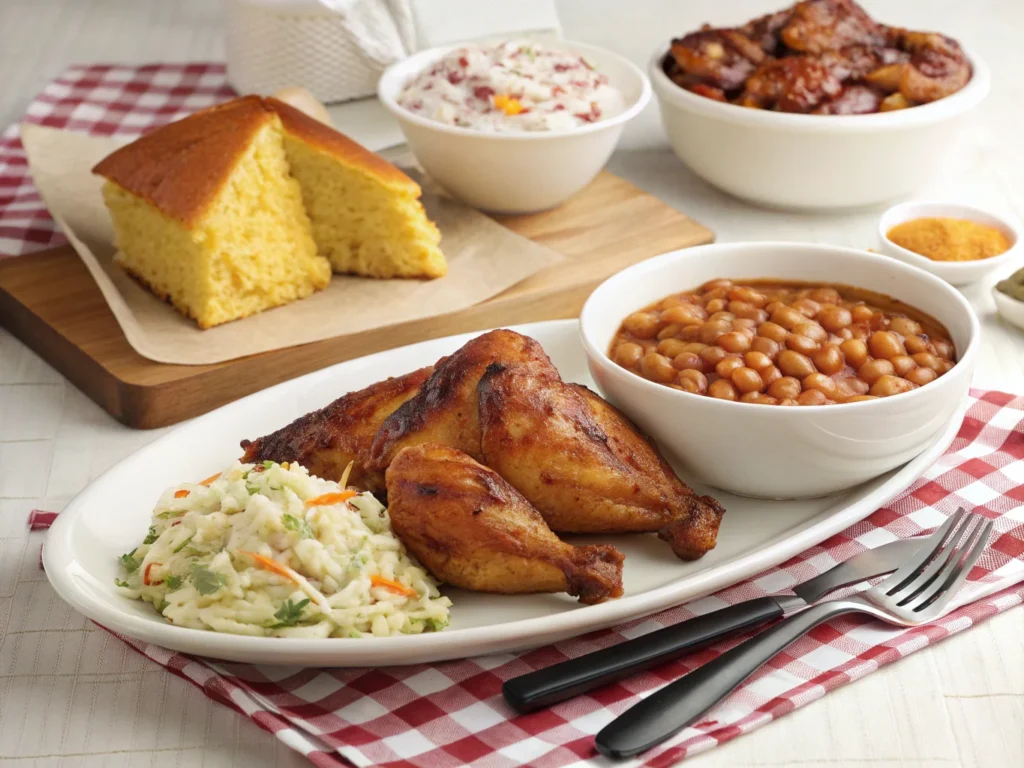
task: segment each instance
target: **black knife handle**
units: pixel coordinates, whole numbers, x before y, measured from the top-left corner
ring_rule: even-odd
[[[519,712],[527,712],[556,703],[666,662],[708,645],[724,636],[783,615],[783,609],[774,598],[762,597],[740,603],[660,629],[597,651],[510,679],[503,684],[502,692],[509,705]]]

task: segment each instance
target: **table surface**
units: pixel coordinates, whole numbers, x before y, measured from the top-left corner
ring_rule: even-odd
[[[24,523],[31,508],[57,510],[98,474],[162,433],[133,431],[118,424],[7,332],[0,328],[0,768],[67,766],[302,766],[306,761],[248,720],[211,701],[198,690],[145,659],[65,606],[53,593],[37,565],[40,534],[29,535]],[[695,768],[722,766],[840,765],[845,766],[1024,766],[1024,610],[1014,610],[883,669],[761,729],[687,762]],[[0,127],[18,119],[35,93],[69,63],[219,60],[222,56],[220,6],[207,0],[0,0]],[[886,23],[945,30],[981,52],[993,69],[993,90],[970,127],[968,139],[941,180],[919,194],[977,204],[1024,219],[1024,149],[1018,124],[1024,92],[1016,76],[1024,8],[1022,1],[874,0],[863,3]],[[862,247],[873,246],[878,211],[848,214],[800,215],[759,210],[724,196],[693,176],[670,154],[653,104],[627,130],[609,168],[712,227],[720,241],[767,240],[812,241]],[[666,35],[692,29],[701,22],[736,23],[779,6],[783,0],[689,0],[559,0],[558,5],[566,36],[615,49],[641,64]],[[983,319],[985,343],[974,386],[1024,392],[1024,335],[995,316],[987,284],[964,291]]]

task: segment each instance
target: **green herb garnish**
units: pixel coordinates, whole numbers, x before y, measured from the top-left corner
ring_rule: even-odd
[[[156,526],[150,526],[146,537],[143,542],[144,545],[152,544],[159,538],[159,534],[156,531]]]
[[[127,581],[120,580],[115,578],[115,585],[122,588],[130,588],[130,587]]]
[[[120,561],[126,572],[130,574],[136,571],[140,567],[140,562],[133,557],[135,550],[131,551],[133,552],[121,555]]]
[[[427,620],[427,623],[432,631],[440,631],[449,626],[450,620],[446,618],[432,618]]]
[[[209,595],[214,593],[226,584],[226,577],[222,574],[216,573],[197,563],[191,565],[189,576],[194,586],[201,595]]]
[[[273,629],[295,626],[300,619],[304,608],[311,601],[307,598],[302,600],[297,603],[293,603],[291,599],[286,600],[279,610],[274,614],[278,622],[267,627]]]
[[[165,583],[169,591],[170,590],[176,590],[181,587],[182,580],[182,576],[178,575],[172,575],[167,577]]]
[[[264,469],[268,469],[272,468],[275,464],[276,462],[269,460],[264,460],[262,463]]]
[[[194,537],[195,533],[193,532],[180,544],[173,550],[173,553],[177,553],[184,549]]]
[[[298,532],[303,539],[310,539],[315,537],[313,530],[306,520],[287,513],[285,513],[282,518],[285,529]]]

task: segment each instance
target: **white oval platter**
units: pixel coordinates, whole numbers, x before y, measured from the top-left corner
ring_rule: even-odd
[[[254,394],[187,423],[149,444],[99,477],[68,504],[47,536],[43,556],[46,573],[59,595],[80,612],[113,631],[178,651],[241,662],[314,666],[376,666],[410,664],[499,653],[546,644],[621,623],[714,592],[782,562],[865,518],[915,481],[945,451],[959,429],[963,414],[958,414],[932,446],[905,466],[845,493],[821,499],[794,501],[763,501],[715,493],[727,509],[716,548],[698,562],[682,563],[653,535],[572,537],[575,543],[611,542],[626,555],[623,598],[586,607],[566,595],[489,595],[442,587],[454,602],[451,627],[441,632],[401,637],[318,640],[244,637],[168,625],[149,605],[120,596],[114,584],[119,555],[137,545],[145,536],[154,504],[163,488],[217,471],[239,456],[239,441],[272,432],[302,414],[321,407],[345,393],[428,364],[454,351],[475,334],[465,334],[416,344],[345,362]],[[515,329],[538,339],[565,379],[591,385],[575,319],[522,325]]]

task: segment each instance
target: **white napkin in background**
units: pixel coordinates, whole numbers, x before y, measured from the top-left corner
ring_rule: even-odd
[[[383,68],[403,58],[416,50],[415,27],[409,0],[317,0],[323,7],[335,13],[350,36],[350,40],[366,58]]]

